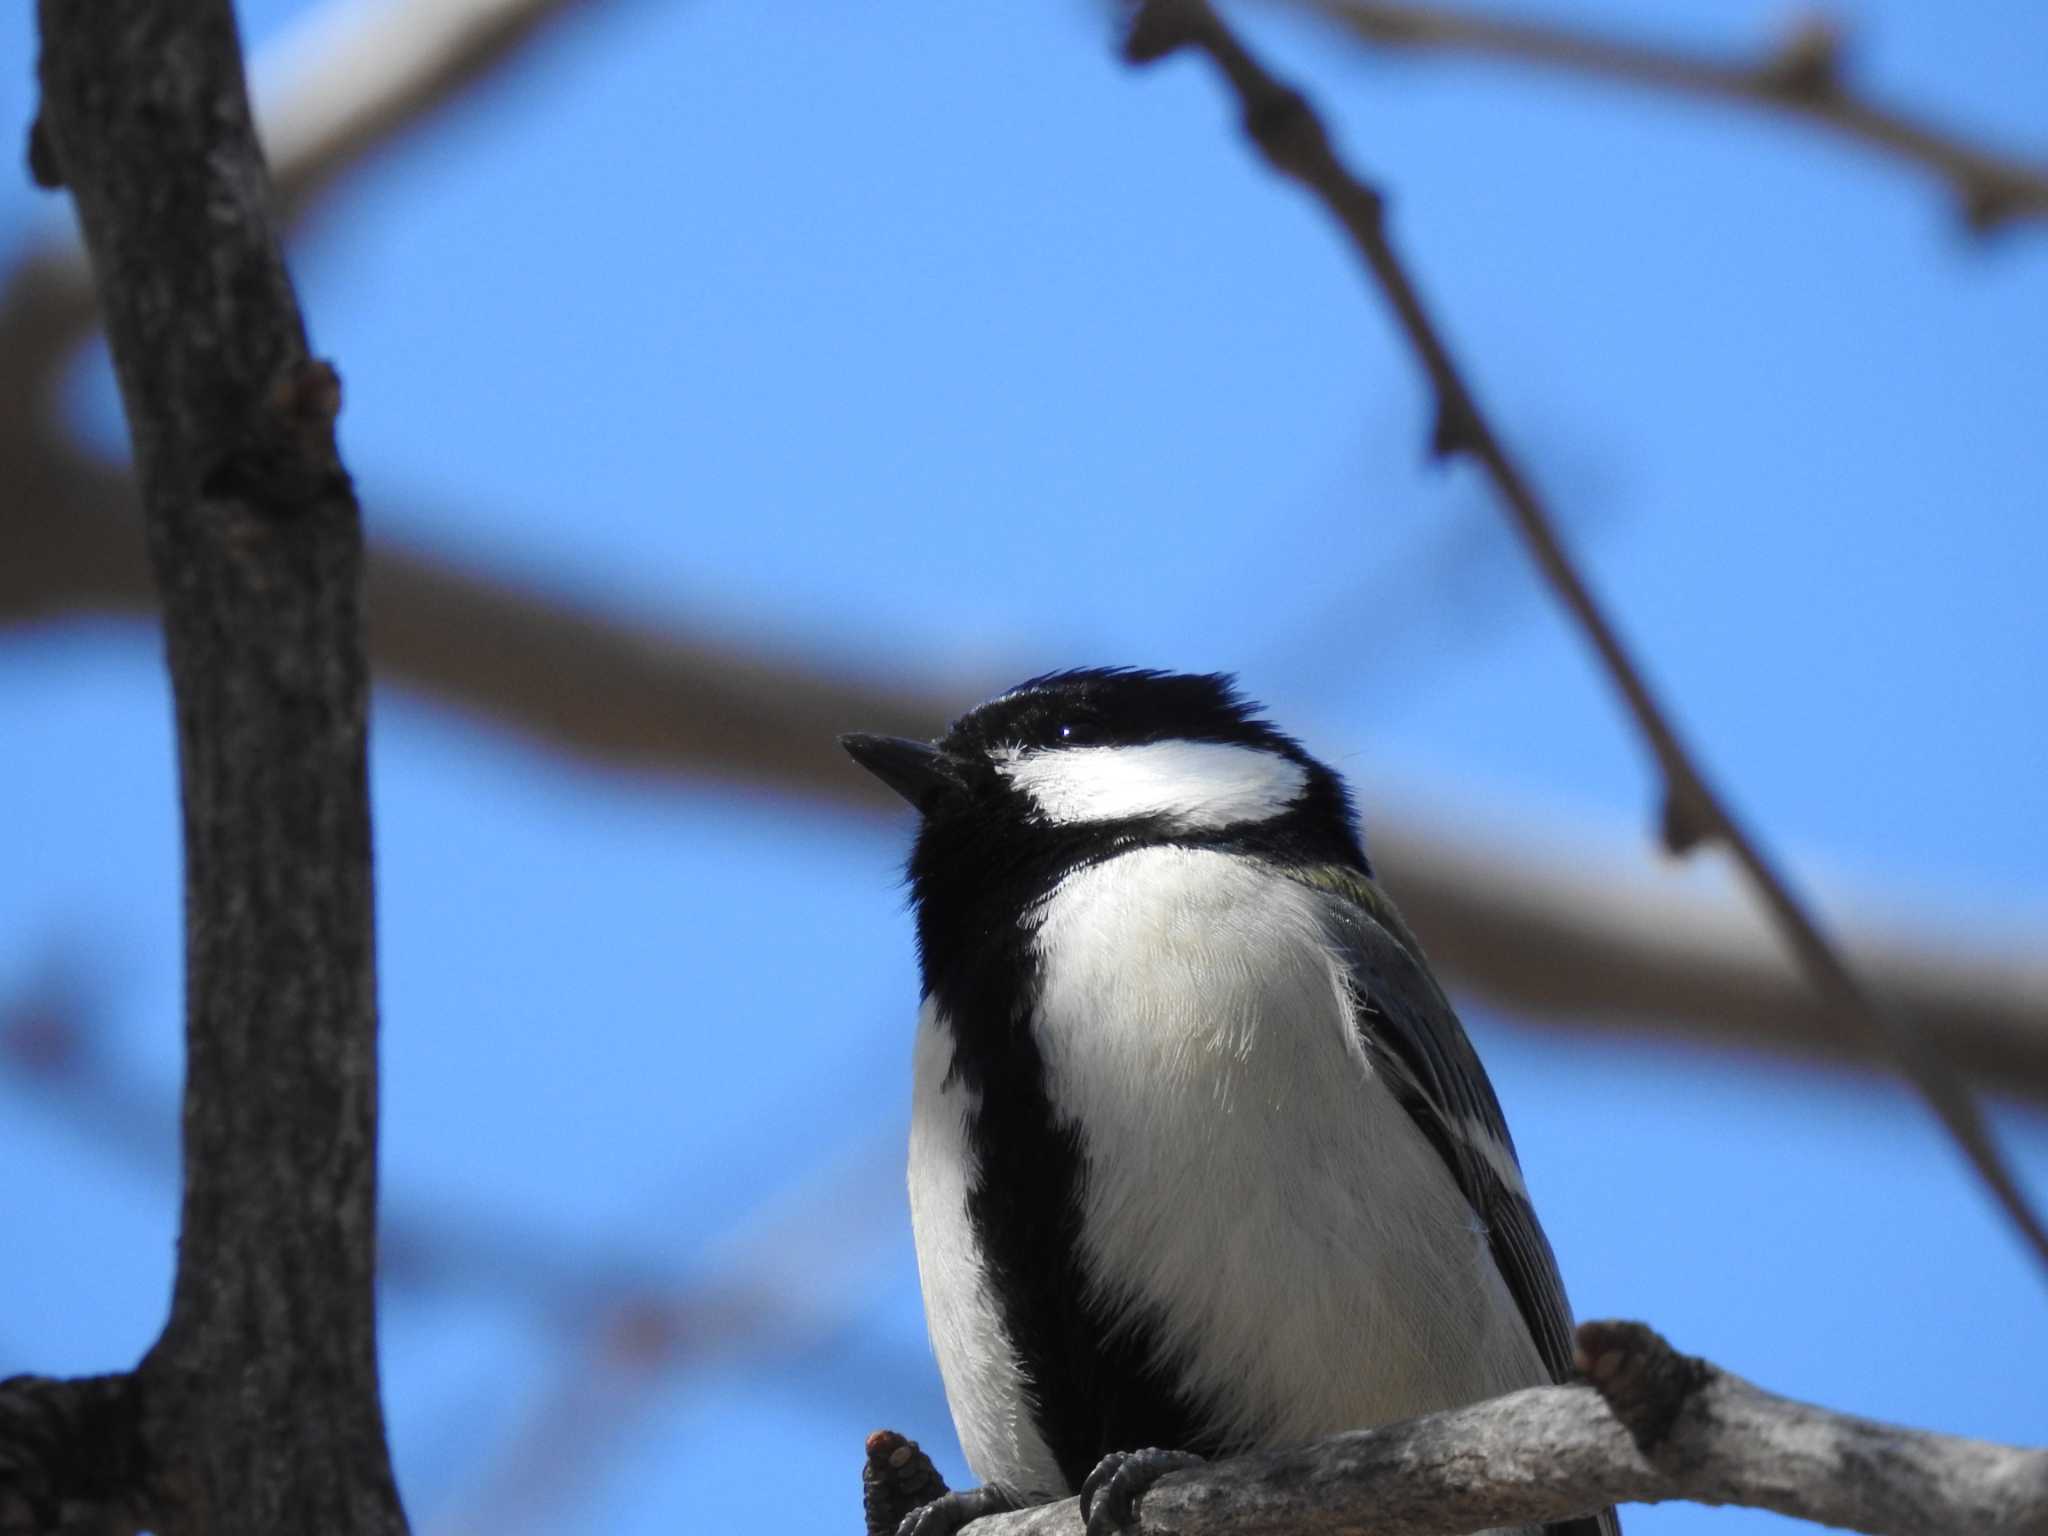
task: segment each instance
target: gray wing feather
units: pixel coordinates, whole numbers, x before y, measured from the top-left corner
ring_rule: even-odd
[[[1525,1194],[1502,1180],[1479,1138],[1490,1137],[1509,1158],[1515,1158],[1513,1142],[1489,1079],[1451,1005],[1427,966],[1419,945],[1390,901],[1368,876],[1346,868],[1297,871],[1296,878],[1339,899],[1331,904],[1368,1055],[1424,1135],[1439,1151],[1488,1235],[1492,1256],[1554,1381],[1573,1379],[1573,1317],[1550,1245]],[[1553,1536],[1619,1536],[1619,1522],[1611,1508],[1596,1517],[1548,1526]]]

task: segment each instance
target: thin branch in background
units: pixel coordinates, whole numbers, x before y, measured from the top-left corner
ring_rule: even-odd
[[[1624,1502],[1684,1501],[1755,1508],[1877,1536],[2035,1536],[2048,1526],[2048,1453],[1900,1428],[1776,1396],[1695,1357],[1683,1356],[1639,1322],[1593,1322],[1577,1330],[1581,1367],[1592,1384],[1539,1388],[1286,1451],[1259,1454],[1166,1476],[1142,1497],[1140,1525],[1149,1536],[1298,1536],[1370,1530],[1377,1536],[1461,1536],[1472,1531],[1536,1526]],[[916,1443],[882,1430],[870,1436],[862,1489],[870,1536],[907,1502],[945,1487]],[[1076,1499],[972,1521],[971,1536],[1068,1536],[1081,1526]]]
[[[573,1525],[572,1512],[633,1437],[633,1430],[661,1400],[661,1391],[679,1375],[737,1355],[752,1362],[764,1356],[776,1320],[756,1315],[743,1297],[735,1314],[718,1308],[718,1298],[651,1294],[615,1296],[582,1318],[574,1349],[555,1377],[493,1453],[480,1483],[456,1508],[432,1519],[430,1536],[473,1536],[560,1528]],[[734,1347],[735,1339],[757,1344],[751,1355]]]
[[[462,1507],[432,1521],[436,1535],[552,1528],[576,1491],[589,1488],[634,1426],[688,1372],[741,1363],[757,1379],[772,1380],[777,1366],[846,1332],[880,1286],[897,1232],[887,1213],[900,1210],[902,1125],[893,1123],[884,1135],[864,1134],[826,1158],[794,1188],[762,1200],[736,1231],[705,1245],[697,1257],[698,1278],[687,1284],[635,1290],[621,1287],[593,1299],[572,1322],[575,1350],[554,1386],[533,1408]],[[878,1373],[871,1369],[833,1375],[850,1396],[848,1411],[861,1412],[874,1400]]]
[[[1499,539],[1489,490],[1475,481],[1459,481],[1445,495],[1425,494],[1417,482],[1383,487],[1377,502],[1384,524],[1417,520],[1417,536],[1365,553],[1358,577],[1308,606],[1290,610],[1280,631],[1245,660],[1240,671],[1246,679],[1284,676],[1314,683],[1308,702],[1403,696],[1430,688],[1434,676],[1461,662],[1472,665],[1543,611],[1541,589],[1530,586],[1521,552]],[[1605,470],[1552,432],[1538,461],[1574,489],[1560,510],[1567,516],[1565,532],[1577,542],[1602,541],[1616,532],[1618,500]],[[1330,537],[1333,507],[1343,505],[1364,466],[1384,464],[1389,442],[1376,428],[1314,492],[1313,535],[1319,546]],[[1330,655],[1351,656],[1350,677],[1327,668]],[[1306,540],[1302,534],[1268,536]]]
[[[1657,762],[1664,784],[1663,838],[1675,854],[1712,840],[1728,848],[1816,990],[1832,1010],[1881,1041],[1939,1118],[2048,1271],[2048,1230],[2032,1208],[1967,1087],[1908,1018],[1870,996],[1759,844],[1712,787],[1557,534],[1556,523],[1482,411],[1387,233],[1383,195],[1341,163],[1318,116],[1302,94],[1280,82],[1256,59],[1206,0],[1147,0],[1134,15],[1125,51],[1133,63],[1151,62],[1188,46],[1207,53],[1238,96],[1246,132],[1273,168],[1316,194],[1344,229],[1390,304],[1437,398],[1432,448],[1441,457],[1463,454],[1476,460],[1502,500],[1531,555],[1589,641]]]
[[[647,1251],[647,1235],[660,1227],[644,1210],[625,1222],[622,1242],[564,1244],[558,1235],[506,1215],[382,1196],[377,1278],[386,1298],[403,1294],[416,1304],[481,1303],[517,1310],[572,1351],[556,1384],[458,1511],[430,1523],[439,1533],[544,1529],[598,1478],[608,1457],[670,1390],[723,1365],[760,1372],[845,1329],[870,1292],[862,1278],[885,1264],[900,1194],[900,1124],[832,1148],[815,1175],[762,1202],[732,1231],[706,1241],[679,1275],[672,1259]],[[177,1104],[135,1079],[103,1044],[109,1012],[91,983],[98,967],[82,944],[54,942],[16,990],[0,994],[0,1079],[55,1105],[99,1150],[120,1149],[142,1173],[176,1179]],[[69,1384],[29,1378],[0,1389],[0,1533],[11,1533],[8,1498],[29,1509],[63,1488],[81,1505],[79,1475],[61,1468],[19,1487],[9,1484],[7,1422],[70,1425],[80,1399]],[[678,1191],[660,1191],[647,1209],[673,1209]],[[860,1401],[870,1401],[875,1377],[863,1371]]]
[[[408,1199],[387,1189],[380,1199],[378,1282],[388,1292],[442,1300],[477,1300],[520,1309],[547,1331],[582,1335],[596,1318],[627,1310],[640,1317],[657,1312],[674,1320],[665,1333],[697,1353],[756,1351],[842,1323],[850,1276],[880,1261],[897,1201],[902,1129],[893,1125],[836,1147],[821,1163],[826,1173],[758,1206],[747,1220],[694,1257],[688,1279],[672,1275],[673,1262],[649,1251],[644,1236],[661,1224],[645,1214],[626,1224],[630,1236],[617,1244],[564,1243],[560,1234],[514,1216]],[[0,1087],[11,1087],[59,1114],[98,1153],[119,1154],[138,1176],[174,1185],[178,1174],[178,1108],[174,1089],[158,1089],[107,1047],[112,1011],[97,980],[107,962],[80,942],[53,940],[19,986],[0,993]],[[665,1209],[687,1197],[696,1174],[685,1174],[680,1189],[663,1191],[655,1203]]]
[[[1900,109],[1878,104],[1852,89],[1844,77],[1842,30],[1827,18],[1803,17],[1778,48],[1753,61],[1716,59],[1673,48],[1631,42],[1574,27],[1432,4],[1385,3],[1381,0],[1297,0],[1376,46],[1416,53],[1433,51],[1489,57],[1784,114],[1834,132],[1851,142],[1924,169],[1949,190],[1967,227],[1981,236],[2021,222],[2048,220],[2048,164],[1993,150]]]

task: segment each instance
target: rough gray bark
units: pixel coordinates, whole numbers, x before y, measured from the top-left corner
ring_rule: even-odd
[[[1143,1497],[1138,1513],[1142,1536],[1449,1536],[1583,1515],[1612,1503],[1682,1501],[1755,1507],[1877,1536],[2038,1536],[2048,1531],[2048,1454],[1899,1428],[1775,1396],[1696,1358],[1679,1354],[1642,1324],[1601,1322],[1579,1328],[1580,1362],[1593,1385],[1542,1388],[1285,1452],[1255,1455],[1167,1477]],[[882,1431],[871,1437],[863,1490],[870,1536],[885,1536],[913,1499],[935,1496],[928,1460],[902,1437]],[[966,1536],[1070,1536],[1081,1527],[1076,1499],[972,1521]]]
[[[170,1320],[133,1374],[81,1383],[22,1378],[0,1385],[0,1528],[49,1528],[58,1517],[106,1530],[146,1524],[163,1536],[294,1531],[402,1533],[406,1529],[386,1451],[376,1365],[374,1298],[376,1039],[360,517],[332,440],[339,382],[310,352],[276,235],[267,176],[251,125],[234,16],[225,0],[165,6],[150,0],[43,1],[38,169],[73,191],[134,445],[149,555],[162,606],[179,741],[186,871],[187,1064],[181,1237]]]

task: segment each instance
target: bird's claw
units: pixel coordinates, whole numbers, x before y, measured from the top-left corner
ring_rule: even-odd
[[[952,1536],[976,1518],[1016,1508],[1014,1501],[993,1486],[949,1492],[911,1511],[897,1527],[896,1536]]]
[[[1118,1536],[1134,1522],[1137,1502],[1158,1480],[1170,1473],[1202,1465],[1205,1459],[1190,1452],[1149,1448],[1123,1452],[1113,1452],[1103,1458],[1085,1480],[1079,1494],[1080,1512],[1086,1526],[1086,1536]]]

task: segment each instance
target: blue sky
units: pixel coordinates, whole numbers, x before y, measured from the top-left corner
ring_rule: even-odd
[[[1535,833],[1629,845],[1654,799],[1638,746],[1474,478],[1423,462],[1428,398],[1334,230],[1246,151],[1211,74],[1190,59],[1130,74],[1090,6],[705,4],[595,6],[330,200],[293,253],[312,332],[346,378],[343,441],[373,532],[655,622],[691,623],[978,695],[1043,667],[1096,661],[1227,669],[1360,786],[1366,820],[1413,795]],[[807,1523],[851,1525],[861,1435],[892,1423],[961,1469],[922,1332],[898,1177],[916,980],[897,870],[908,826],[594,771],[387,691],[374,742],[386,1068],[385,1173],[398,1254],[465,1260],[388,1288],[386,1394],[416,1529],[675,1531],[762,1497]],[[1344,146],[1390,190],[1396,234],[1495,412],[1721,781],[1817,891],[1877,897],[2013,944],[2048,934],[2048,518],[2048,230],[1970,243],[1927,181],[1805,129],[1491,66],[1375,58],[1289,16],[1246,8],[1246,26],[1323,104]],[[2012,1363],[2048,1349],[2048,1292],[1909,1097],[1889,1085],[1663,1045],[1611,1043],[1472,1014],[1581,1314],[1638,1316],[1765,1385],[1872,1414],[2011,1441],[2048,1441],[2048,1410]],[[69,955],[104,1024],[105,1090],[88,1103],[18,1074],[0,1080],[0,1215],[0,1370],[107,1370],[138,1355],[162,1318],[174,1238],[179,876],[167,704],[154,642],[126,626],[72,622],[0,640],[0,798],[19,808],[0,857],[0,992]],[[2048,11],[2030,3],[1900,4],[1846,7],[1859,81],[2010,147],[2048,151]],[[717,1296],[772,1295],[774,1326],[725,1330],[709,1301],[683,1368],[636,1376],[585,1295]],[[1738,51],[1773,35],[1778,7],[1685,0],[1660,12],[1656,36]],[[1771,1516],[1681,1508],[1631,1513],[1638,1533],[1789,1531]],[[0,128],[29,116],[27,16],[0,17]],[[0,258],[64,217],[63,205],[0,177]],[[2048,1192],[2048,1119],[2007,1108],[2000,1119],[2037,1192]],[[74,382],[79,431],[117,445],[110,387],[95,361]],[[1644,29],[1633,7],[1561,1],[1524,10]],[[246,13],[261,40],[295,13],[272,3]]]

